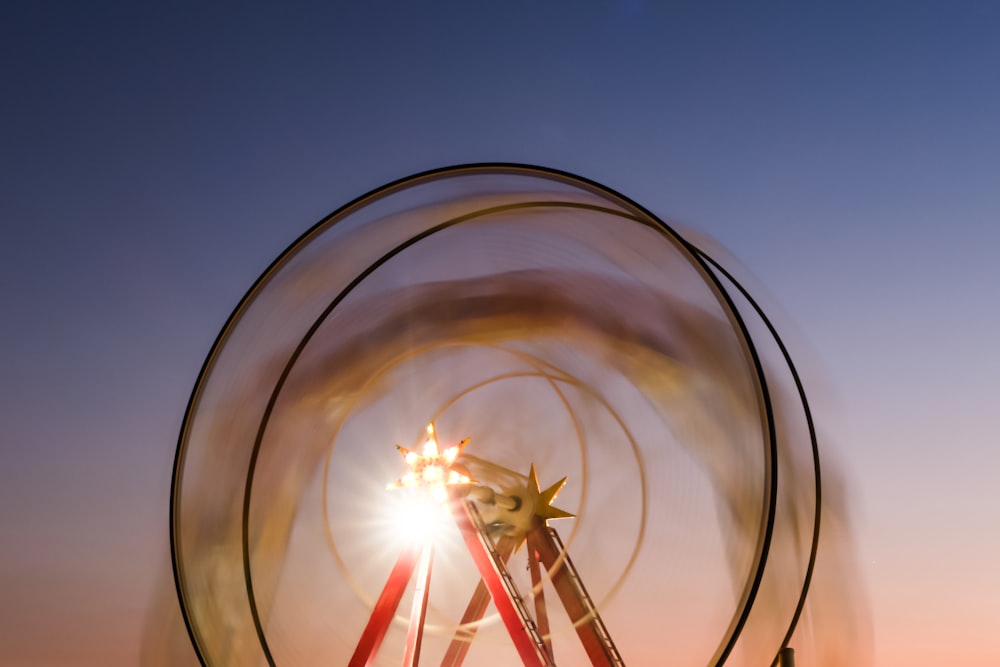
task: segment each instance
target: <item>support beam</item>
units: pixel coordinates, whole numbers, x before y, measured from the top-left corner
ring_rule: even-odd
[[[455,499],[450,506],[452,515],[492,599],[525,667],[545,667],[551,663],[545,653],[545,648],[526,613],[519,610],[515,603],[515,598],[523,605],[515,590],[504,565],[499,559],[489,536],[478,528],[471,513],[476,510],[463,499]]]
[[[409,623],[403,663],[403,667],[417,667],[418,665],[428,602],[431,570],[433,555],[433,542],[427,541],[423,546],[417,571],[417,576]]]
[[[539,564],[538,552],[530,542],[527,547],[528,564],[532,585],[532,592],[534,600],[536,624],[538,631],[544,642],[550,658],[554,661],[555,657],[551,640],[550,629],[544,595],[544,587]]]
[[[421,551],[421,543],[415,543],[402,551],[374,607],[364,632],[349,663],[349,667],[367,667],[372,664],[414,571]]]
[[[540,560],[548,572],[554,587],[566,611],[591,662],[594,667],[610,667],[624,664],[576,570],[553,529],[548,528],[543,521],[537,519],[535,524],[528,532],[528,543],[536,549]]]
[[[441,667],[461,667],[477,630],[475,623],[482,619],[490,602],[490,595],[483,578],[478,583],[452,640],[441,663]],[[516,545],[516,539],[509,537],[503,536],[497,541],[496,550],[502,561],[507,563]]]

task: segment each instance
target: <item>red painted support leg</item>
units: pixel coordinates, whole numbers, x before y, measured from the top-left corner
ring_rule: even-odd
[[[418,664],[429,595],[429,586],[433,553],[433,544],[429,541],[424,544],[421,554],[409,624],[406,645],[403,662],[403,667],[417,667]]]
[[[506,584],[499,568],[504,566],[495,556],[495,549],[492,544],[484,544],[490,538],[478,530],[470,514],[470,510],[464,500],[456,500],[451,505],[451,513],[492,599],[525,667],[544,667],[550,663],[544,653],[544,647],[533,628],[529,629],[527,625],[530,621],[523,613],[516,608],[512,597],[515,593],[507,587],[514,585],[508,580]]]
[[[349,667],[366,667],[372,664],[412,575],[422,547],[418,542],[401,553],[375,605],[364,632],[349,663]]]
[[[594,667],[609,667],[624,664],[577,572],[556,533],[540,522],[529,531],[529,543],[534,545],[540,561],[548,571],[553,585],[566,611],[574,625],[579,638]]]
[[[490,595],[484,581],[480,579],[462,618],[460,627],[456,632],[442,661],[441,667],[460,667],[471,645],[472,640],[476,632],[476,625],[470,625],[482,619],[490,601]],[[504,536],[497,541],[496,550],[504,564],[508,561],[516,545],[516,539]]]
[[[541,575],[537,550],[533,542],[532,536],[529,532],[527,547],[528,564],[531,578],[537,628],[539,633],[542,637],[550,658],[554,660],[554,656],[547,613],[547,608],[545,603],[543,583]]]

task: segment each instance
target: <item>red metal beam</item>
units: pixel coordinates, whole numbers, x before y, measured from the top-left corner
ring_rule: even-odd
[[[483,579],[480,579],[462,618],[460,627],[456,630],[455,634],[441,663],[441,667],[461,667],[477,630],[477,626],[471,625],[482,619],[490,601],[490,594]],[[517,543],[514,538],[503,536],[497,542],[496,551],[505,564],[509,559]]]
[[[532,638],[503,581],[498,567],[483,541],[490,539],[487,535],[482,535],[474,524],[464,499],[459,499],[451,503],[451,513],[492,599],[525,667],[545,667],[548,661]]]
[[[417,572],[416,584],[410,617],[403,663],[403,667],[418,667],[420,651],[429,595],[429,587],[433,554],[433,542],[427,541],[423,547]]]
[[[541,562],[546,568],[556,591],[570,619],[573,623],[580,640],[594,667],[604,667],[614,665],[613,661],[596,626],[600,622],[581,597],[580,590],[570,576],[571,564],[567,553],[557,565],[560,554],[559,548],[554,542],[544,522],[536,520],[536,524],[528,533],[529,544],[534,546]]]
[[[377,601],[361,638],[349,663],[349,667],[367,667],[372,664],[415,568],[421,551],[421,543],[415,543],[401,552]]]
[[[536,624],[539,633],[542,637],[550,658],[554,661],[554,653],[550,633],[550,629],[544,595],[544,588],[539,565],[538,552],[529,533],[527,548],[528,566],[530,571],[535,610]]]

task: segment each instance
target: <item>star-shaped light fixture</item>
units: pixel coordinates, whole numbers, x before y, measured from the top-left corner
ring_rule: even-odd
[[[427,425],[427,438],[420,452],[408,449],[399,445],[397,447],[409,468],[398,480],[388,485],[387,489],[414,489],[429,496],[438,503],[445,503],[448,498],[447,486],[453,485],[470,484],[472,480],[468,470],[455,462],[468,442],[468,438],[441,451],[437,439],[435,428],[433,422]]]
[[[528,501],[534,508],[534,515],[546,522],[551,519],[570,518],[576,516],[552,505],[569,478],[565,477],[543,490],[540,489],[536,470],[533,463],[530,468],[528,483],[525,489]]]

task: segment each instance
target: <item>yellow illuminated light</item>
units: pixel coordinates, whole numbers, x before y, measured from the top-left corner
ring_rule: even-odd
[[[410,488],[417,490],[439,503],[444,503],[448,500],[447,486],[452,485],[468,484],[473,481],[465,468],[455,463],[468,441],[466,439],[441,451],[438,444],[436,432],[433,423],[427,425],[427,439],[421,449],[421,453],[396,445],[410,469],[396,481],[388,485],[388,489]]]

